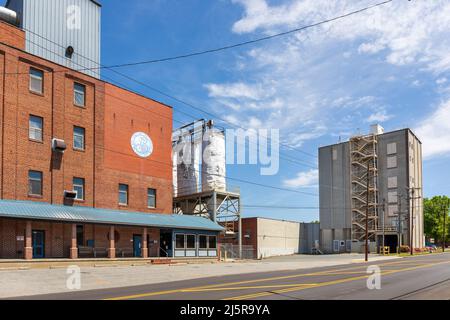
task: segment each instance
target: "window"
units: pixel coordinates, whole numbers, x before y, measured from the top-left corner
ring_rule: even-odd
[[[78,83],[74,83],[74,103],[77,107],[78,106],[84,107],[85,105],[86,87],[87,86]]]
[[[388,192],[388,203],[398,203],[398,195],[396,191],[392,191],[394,192]]]
[[[77,225],[76,228],[76,234],[77,246],[84,246],[84,226],[82,225]]]
[[[199,248],[202,249],[207,249],[207,236],[203,235],[200,235],[199,238]]]
[[[33,195],[42,196],[42,180],[43,176],[42,172],[29,170],[29,176],[28,174],[29,182],[29,195]]]
[[[397,166],[397,156],[389,156],[391,157],[387,157],[387,167],[388,169],[392,168],[396,168]]]
[[[398,186],[398,181],[397,176],[393,176],[395,177],[388,177],[388,188],[392,189],[393,188],[397,188]]]
[[[147,197],[148,199],[148,205],[147,203],[148,208],[156,208],[156,190],[154,189],[149,188],[148,191]]]
[[[196,248],[195,237],[196,239],[195,235],[186,235],[186,248],[189,249],[194,249]]]
[[[388,214],[389,216],[393,216],[398,214],[398,206],[396,205],[389,205],[388,208]]]
[[[30,115],[29,120],[29,139],[37,141],[43,141],[43,118],[36,116]]]
[[[185,235],[183,234],[176,234],[176,249],[185,249]]]
[[[74,126],[74,130],[73,145],[74,149],[79,150],[84,150],[85,148],[85,129],[80,127]]]
[[[30,79],[29,90],[34,93],[43,94],[43,71],[34,68],[30,68]]]
[[[336,161],[338,157],[338,153],[336,147],[333,147],[332,150],[332,157],[334,161]]]
[[[210,236],[209,235],[208,240],[209,249],[216,249],[217,243],[216,236]]]
[[[119,204],[122,205],[128,205],[128,185],[124,184],[119,184]]]
[[[77,177],[73,178],[73,189],[76,193],[76,200],[84,200],[85,196],[85,180],[82,178],[75,178]]]
[[[387,154],[389,155],[398,153],[397,152],[397,144],[395,143],[391,143],[387,144]]]

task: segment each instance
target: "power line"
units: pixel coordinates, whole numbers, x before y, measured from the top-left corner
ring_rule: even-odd
[[[112,69],[108,70],[137,83],[150,89],[158,93],[178,102],[186,105],[198,111],[206,114],[212,117],[239,129],[245,130],[244,128],[236,125],[228,121],[223,119],[216,115],[212,113],[208,112],[201,108],[193,105],[192,104],[177,98],[151,86],[141,81]],[[311,164],[303,160],[291,157],[295,160],[284,157],[280,155],[280,158],[289,162],[300,165],[309,167],[317,170],[317,166]],[[24,38],[27,41],[53,54],[69,60],[68,58],[59,54],[28,39]],[[23,29],[45,40],[62,48],[64,48],[63,46],[45,37],[25,28]],[[313,155],[280,142],[280,145],[284,146],[307,155],[315,156]],[[190,114],[179,110],[174,108],[175,111],[196,120],[196,118]],[[79,56],[97,64],[101,66],[99,63],[91,59],[80,54],[78,54]],[[115,80],[110,79],[114,82],[126,88],[127,86]],[[80,64],[75,62],[76,65],[83,66]],[[272,140],[268,137],[265,137],[270,141]],[[174,119],[174,121],[181,123],[181,122]],[[133,91],[133,90],[128,88],[128,90]]]
[[[188,58],[217,52],[231,49],[261,42],[295,33],[345,18],[357,14],[370,10],[370,9],[384,5],[394,1],[392,0],[388,0],[373,5],[331,18],[315,23],[272,35],[233,44],[221,47],[204,50],[173,56],[150,60],[105,66],[100,66],[96,68],[87,68],[83,70],[77,70],[79,71],[101,69],[106,69],[126,67],[134,66],[157,63],[176,60]]]
[[[181,55],[168,57],[157,59],[138,62],[120,64],[108,66],[99,65],[98,67],[92,68],[86,68],[75,70],[78,71],[83,71],[103,69],[110,69],[156,63],[187,58],[221,51],[252,44],[295,33],[335,21],[370,10],[370,9],[384,5],[393,1],[394,0],[388,0],[338,16],[305,26],[268,36],[217,48],[194,52]],[[146,84],[143,85],[163,95],[182,103],[216,118],[225,123],[232,124],[232,123],[217,116],[217,115],[209,113],[205,111],[159,90],[151,87]],[[312,157],[317,158],[315,155],[308,153],[288,145],[280,143],[282,145],[288,148]],[[130,78],[133,82],[137,79],[132,79],[125,75],[121,75]],[[30,32],[32,31],[28,30],[26,31]]]

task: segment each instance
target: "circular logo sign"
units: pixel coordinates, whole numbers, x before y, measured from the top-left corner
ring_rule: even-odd
[[[134,133],[131,139],[131,145],[134,152],[139,156],[143,158],[146,158],[150,156],[153,152],[153,145],[152,141],[149,136],[145,133],[141,132]]]

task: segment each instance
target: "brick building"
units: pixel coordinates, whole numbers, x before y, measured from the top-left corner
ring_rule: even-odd
[[[222,228],[208,219],[172,215],[172,158],[171,154],[172,110],[169,106],[129,91],[29,52],[26,45],[27,33],[19,27],[0,20],[0,91],[1,95],[0,126],[0,259],[11,259],[101,257],[106,256],[111,258],[131,256],[149,257],[172,256],[180,257],[217,256],[217,234]]]

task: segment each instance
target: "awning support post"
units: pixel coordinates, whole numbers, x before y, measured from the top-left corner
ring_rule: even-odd
[[[71,259],[77,259],[78,257],[77,238],[77,226],[76,224],[72,224],[72,229],[71,234],[72,232],[71,239],[70,258]]]
[[[142,250],[141,249],[142,254],[142,258],[148,258],[148,251],[147,234],[147,229],[145,226],[143,229]]]
[[[114,226],[112,226],[110,227],[109,238],[109,243],[108,254],[108,258],[113,259],[117,258],[116,257],[115,240],[115,230]]]
[[[25,260],[32,260],[33,258],[32,236],[32,226],[31,221],[27,221],[26,224],[25,244],[24,252],[24,256]]]

